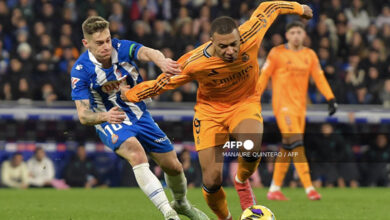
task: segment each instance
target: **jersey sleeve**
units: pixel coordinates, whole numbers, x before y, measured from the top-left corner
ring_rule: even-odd
[[[193,80],[191,73],[191,67],[188,65],[183,65],[188,58],[187,54],[182,56],[178,61],[182,68],[182,73],[178,75],[171,76],[165,73],[160,74],[156,80],[152,80],[141,82],[143,83],[138,84],[126,92],[125,97],[131,102],[139,102],[144,99],[159,95],[168,90],[172,90],[184,84]]]
[[[76,63],[73,67],[71,71],[71,94],[72,100],[80,100],[89,99],[89,90],[88,86],[89,84],[87,78],[86,80],[87,73],[86,73],[82,64],[78,64]]]
[[[312,76],[317,87],[322,94],[326,99],[326,100],[330,100],[334,98],[334,95],[330,87],[322,69],[320,65],[319,60],[317,56],[314,51],[310,51],[312,58],[312,63],[310,72]]]
[[[121,60],[125,60],[129,61],[138,60],[138,52],[141,47],[143,47],[143,45],[139,43],[133,41],[125,40],[121,40],[113,39],[113,46],[118,48],[119,54],[120,57],[125,58]],[[119,42],[119,46],[118,44]]]
[[[294,14],[303,15],[303,6],[296,2],[280,1],[270,1],[261,3],[256,9],[251,16],[250,19],[240,26],[241,44],[249,43],[255,43],[256,46],[259,47],[262,39],[266,32],[278,16],[284,14]]]
[[[259,77],[257,85],[257,88],[256,88],[260,95],[262,95],[267,86],[270,77],[271,77],[275,70],[277,62],[275,58],[275,48],[273,48],[269,53],[267,57],[266,61],[261,69],[260,77]]]

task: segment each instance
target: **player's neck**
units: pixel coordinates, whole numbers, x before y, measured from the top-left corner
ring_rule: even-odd
[[[106,69],[110,68],[112,64],[111,59],[112,58],[105,60],[98,60],[102,65],[102,67]]]
[[[287,43],[288,49],[295,51],[298,51],[302,49],[303,49],[304,46],[302,45],[295,45],[291,43],[287,42],[289,43]]]

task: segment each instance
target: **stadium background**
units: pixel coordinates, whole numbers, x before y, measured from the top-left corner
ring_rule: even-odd
[[[63,0],[0,0],[0,163],[8,159],[16,152],[22,152],[24,160],[28,160],[36,147],[41,146],[53,161],[56,169],[56,178],[64,178],[64,170],[71,160],[78,145],[84,145],[89,157],[96,168],[96,174],[101,186],[136,186],[129,165],[104,147],[98,140],[93,127],[82,126],[78,121],[74,105],[70,100],[70,82],[69,71],[75,61],[84,50],[81,44],[81,23],[88,15],[99,15],[109,20],[112,37],[132,40],[162,51],[166,57],[176,58],[209,40],[210,21],[221,15],[231,16],[241,23],[248,19],[252,11],[262,1],[216,0],[148,0],[130,1],[89,0],[83,1]],[[389,139],[390,119],[390,13],[389,0],[366,1],[314,0],[298,2],[307,4],[314,10],[314,19],[306,21],[308,36],[304,44],[317,52],[322,67],[340,105],[339,112],[333,117],[327,117],[326,102],[316,89],[314,83],[310,82],[308,97],[309,105],[306,141],[307,151],[313,170],[313,179],[322,181],[324,185],[343,186],[343,179],[347,186],[355,179],[361,186],[389,186],[390,154]],[[196,186],[200,185],[200,172],[192,138],[192,110],[196,97],[196,83],[188,83],[182,87],[155,98],[151,106],[153,116],[174,143],[181,160],[187,164],[186,171],[190,184]],[[262,97],[265,123],[263,151],[274,150],[280,145],[280,137],[269,105],[271,93],[269,88]],[[287,23],[298,18],[294,16],[282,16],[274,24],[265,37],[258,55],[259,64],[263,64],[268,51],[274,46],[284,42],[284,28]],[[255,178],[253,183],[257,186],[269,186],[272,175],[272,159],[263,159],[259,171],[261,178]],[[140,72],[145,80],[156,78],[160,71],[151,63],[139,63]],[[230,176],[234,163],[226,163],[224,184],[231,185]],[[296,187],[299,182],[292,168],[285,184]],[[325,123],[334,127],[332,134],[324,134],[321,129]],[[161,169],[153,167],[154,172],[162,179]]]

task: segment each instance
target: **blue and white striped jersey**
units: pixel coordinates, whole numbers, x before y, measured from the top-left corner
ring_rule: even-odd
[[[126,83],[132,87],[143,81],[134,62],[137,58],[138,51],[143,45],[138,43],[126,40],[119,40],[114,38],[112,41],[113,50],[111,55],[112,65],[109,69],[104,69],[101,63],[99,63],[89,50],[82,54],[75,63],[71,71],[72,100],[78,100],[89,99],[92,111],[97,112],[105,112],[116,106],[120,107],[126,114],[126,118],[124,123],[130,125],[140,119],[143,114],[146,110],[145,102],[134,103],[128,102],[124,102],[120,97],[120,92],[119,85],[122,83]]]

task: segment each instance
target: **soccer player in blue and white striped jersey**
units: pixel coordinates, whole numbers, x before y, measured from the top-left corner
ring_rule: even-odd
[[[100,17],[94,16],[86,19],[82,25],[84,39],[82,40],[83,44],[88,50],[81,55],[75,63],[71,71],[72,97],[76,104],[78,115],[81,123],[87,125],[94,125],[102,142],[122,157],[128,160],[132,167],[139,186],[154,204],[163,214],[165,219],[179,220],[177,213],[185,215],[192,219],[209,219],[205,214],[191,205],[186,198],[187,185],[182,166],[178,159],[169,139],[153,120],[146,107],[145,100],[137,103],[123,101],[120,97],[120,86],[128,86],[132,87],[143,81],[134,62],[137,60],[154,62],[162,71],[174,74],[180,73],[180,67],[176,62],[164,56],[161,52],[144,46],[138,43],[126,40],[112,39],[109,30],[109,22]],[[164,169],[166,181],[173,194],[174,200],[170,205],[161,184],[154,174],[150,171],[146,152]]]

